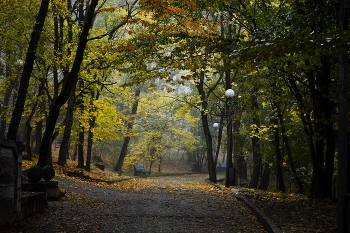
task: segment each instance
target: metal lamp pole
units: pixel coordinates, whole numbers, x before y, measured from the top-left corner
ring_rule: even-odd
[[[227,146],[226,175],[226,180],[225,185],[226,187],[233,186],[234,184],[235,170],[232,163],[232,144],[231,146],[232,140],[232,112],[230,103],[228,103],[233,97],[235,93],[232,89],[228,89],[225,93],[225,95],[227,99],[227,108],[228,112],[227,123]]]

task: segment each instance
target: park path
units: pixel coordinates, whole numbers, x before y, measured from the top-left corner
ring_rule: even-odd
[[[233,196],[228,195],[205,182],[203,175],[184,175],[176,176],[137,178],[156,185],[151,189],[145,189],[140,191],[126,190],[119,190],[97,186],[93,183],[80,181],[62,177],[55,177],[59,182],[59,186],[67,193],[58,201],[50,201],[47,209],[25,220],[16,226],[0,232],[121,232],[132,233],[145,232],[175,232],[184,233],[191,232],[195,233],[224,232],[250,232],[266,232],[247,207]]]

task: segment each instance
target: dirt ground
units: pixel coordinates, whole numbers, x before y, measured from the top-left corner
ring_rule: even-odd
[[[113,172],[100,170],[93,167],[92,173],[86,173],[75,168],[77,164],[71,164],[71,171],[55,165],[56,177],[53,179],[59,181],[59,187],[65,195],[58,201],[50,201],[46,209],[10,227],[0,227],[0,233],[15,232],[128,232],[182,232],[267,232],[253,213],[248,209],[247,205],[237,200],[237,196],[243,197],[263,212],[282,233],[327,233],[336,232],[336,205],[333,201],[313,199],[293,194],[286,194],[248,189],[240,187],[225,188],[222,182],[211,184],[206,181],[208,173],[191,174],[191,165],[182,160],[165,158],[161,173],[153,169],[151,176],[141,177],[134,177],[132,170],[120,176]],[[35,161],[23,161],[23,165],[27,168],[36,163]],[[218,172],[218,180],[223,180],[225,172]]]
[[[102,187],[90,182],[84,182],[65,177],[56,177],[55,180],[59,181],[59,185],[66,194],[58,201],[50,201],[47,209],[13,226],[5,228],[0,228],[0,232],[125,232],[129,233],[144,232],[206,232],[266,232],[256,218],[246,206],[233,197],[228,197],[219,190],[205,182],[206,175],[198,174],[196,175],[188,175],[142,178],[126,181],[131,184],[135,182],[141,186],[151,188],[131,189],[121,189]]]

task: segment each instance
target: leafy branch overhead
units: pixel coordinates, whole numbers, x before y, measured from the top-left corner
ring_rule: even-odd
[[[207,171],[212,182],[218,181],[217,163],[227,159],[228,146],[232,145],[238,185],[294,193],[303,193],[311,197],[335,199],[336,195],[333,191],[337,184],[338,126],[338,50],[349,42],[349,32],[338,30],[335,7],[329,2],[289,1],[166,0],[86,1],[33,0],[29,2],[4,1],[0,13],[0,134],[14,140],[20,139],[26,142],[26,155],[39,155],[39,165],[52,164],[59,153],[59,162],[62,166],[72,159],[79,160],[78,166],[90,170],[95,158],[99,158],[120,174],[130,169],[136,163],[162,170],[162,164],[168,155],[176,154],[188,160],[194,170]],[[233,99],[227,100],[224,93],[228,89],[234,89],[236,94]],[[218,128],[213,128],[213,123],[218,123]]]

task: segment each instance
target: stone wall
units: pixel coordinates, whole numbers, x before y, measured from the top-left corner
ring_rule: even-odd
[[[23,195],[21,199],[21,214],[20,218],[23,219],[27,217],[32,215],[32,214],[42,210],[43,209],[47,207],[47,202],[46,193],[44,192],[37,192],[39,193],[35,193],[27,195]]]
[[[0,138],[0,225],[8,225],[13,223],[17,220],[21,218],[21,182],[22,160],[21,154],[18,151],[18,146],[16,142]]]

